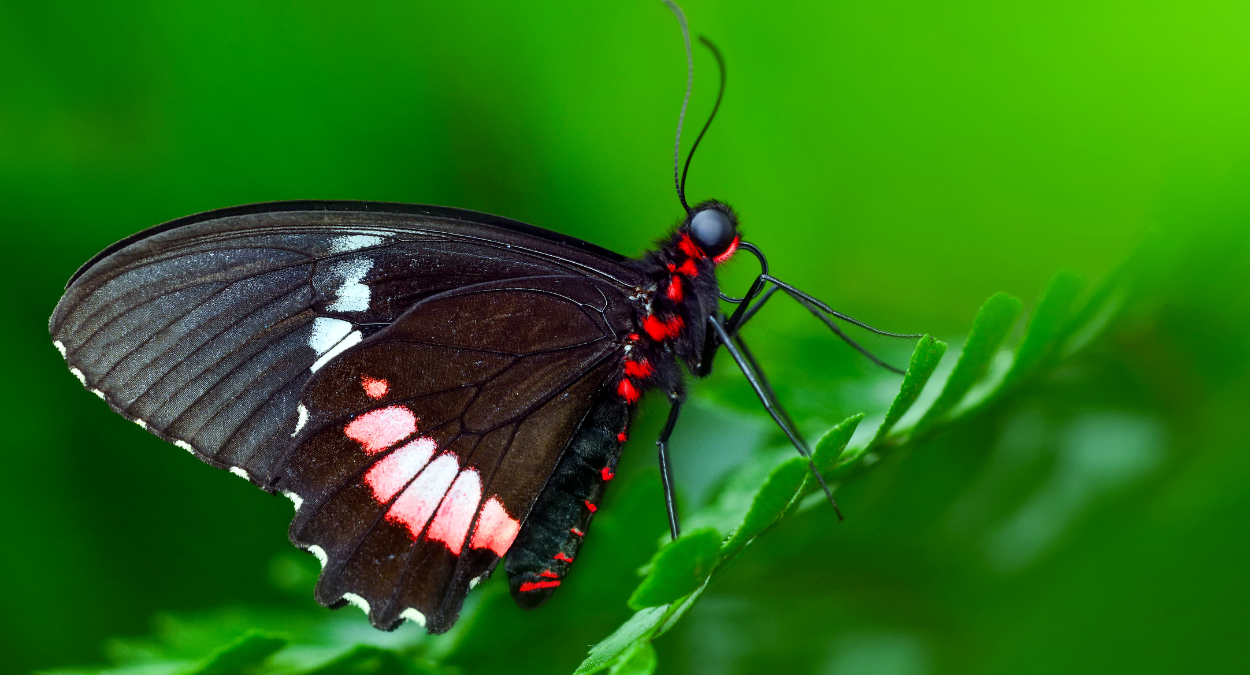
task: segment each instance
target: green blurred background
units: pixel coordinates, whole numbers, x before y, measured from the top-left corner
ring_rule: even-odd
[[[1250,5],[1243,2],[721,2],[686,0],[693,31],[714,37],[729,61],[726,102],[690,173],[691,199],[724,198],[740,210],[745,234],[767,251],[775,273],[853,315],[889,329],[926,331],[958,344],[982,300],[1000,290],[1033,302],[1055,269],[1067,267],[1095,283],[1139,252],[1125,309],[1095,345],[1035,386],[838,492],[847,522],[814,508],[756,542],[675,630],[656,641],[661,673],[751,673],[773,668],[816,673],[1246,672],[1250,601],[1250,440]],[[676,22],[658,1],[519,3],[169,1],[85,3],[0,1],[0,187],[8,313],[0,407],[6,427],[0,495],[0,660],[14,672],[104,661],[107,637],[149,633],[154,615],[243,607],[325,619],[307,591],[307,559],[285,542],[290,505],[196,461],[113,414],[69,375],[47,337],[46,320],[74,268],[117,238],[182,215],[232,204],[285,199],[366,199],[451,205],[501,214],[638,255],[681,215],[672,188],[672,135],[686,75]],[[567,586],[541,611],[521,613],[492,579],[446,660],[466,672],[571,672],[591,645],[630,615],[624,602],[665,529],[651,446],[663,406],[648,401],[602,515]],[[852,412],[881,413],[898,383],[851,353],[802,310],[778,301],[750,329],[759,355],[804,428],[814,433]],[[730,363],[721,361],[677,432],[678,479],[687,511],[711,494],[725,470],[778,440]],[[698,50],[691,125],[701,124],[715,93],[714,61]],[[370,639],[361,614],[334,612],[334,630]],[[745,262],[721,276],[731,293],[750,281]],[[867,340],[897,362],[911,346]]]

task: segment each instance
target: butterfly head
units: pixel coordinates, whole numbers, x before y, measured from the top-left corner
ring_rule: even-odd
[[[707,201],[692,209],[683,229],[687,230],[691,240],[706,255],[719,264],[729,259],[735,251],[739,243],[740,239],[737,229],[737,217],[729,206],[721,202]]]

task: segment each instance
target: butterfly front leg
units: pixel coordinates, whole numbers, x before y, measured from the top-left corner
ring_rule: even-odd
[[[684,398],[681,391],[669,392],[670,409],[667,421],[656,443],[658,450],[658,458],[665,501],[672,539],[676,540],[680,533],[679,519],[677,510],[670,458],[668,452],[668,443],[678,419]]]

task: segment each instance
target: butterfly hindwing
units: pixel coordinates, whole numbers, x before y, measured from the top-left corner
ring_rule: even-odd
[[[275,478],[278,489],[297,495],[298,513],[291,530],[292,542],[322,557],[325,567],[317,589],[317,599],[327,605],[346,599],[367,608],[372,624],[387,629],[408,617],[439,633],[453,623],[471,583],[489,572],[512,542],[592,404],[621,367],[622,342],[632,323],[631,308],[618,286],[599,280],[568,275],[525,278],[478,284],[421,300],[388,327],[335,358],[312,376],[300,398],[306,420]]]
[[[213,465],[233,470],[268,488],[299,420],[296,403],[309,377],[336,357],[386,327],[422,298],[477,283],[546,274],[571,274],[605,280],[609,287],[634,286],[633,272],[615,255],[579,241],[482,214],[439,208],[355,202],[299,202],[258,205],[223,210],[175,221],[118,243],[87,264],[71,281],[49,324],[52,337],[76,376],[119,413]]]

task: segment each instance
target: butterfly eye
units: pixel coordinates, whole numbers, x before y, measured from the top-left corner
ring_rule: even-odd
[[[709,256],[714,258],[724,253],[729,249],[737,235],[735,225],[730,215],[721,209],[715,207],[711,207],[699,211],[694,214],[690,224],[690,236],[699,247]]]

